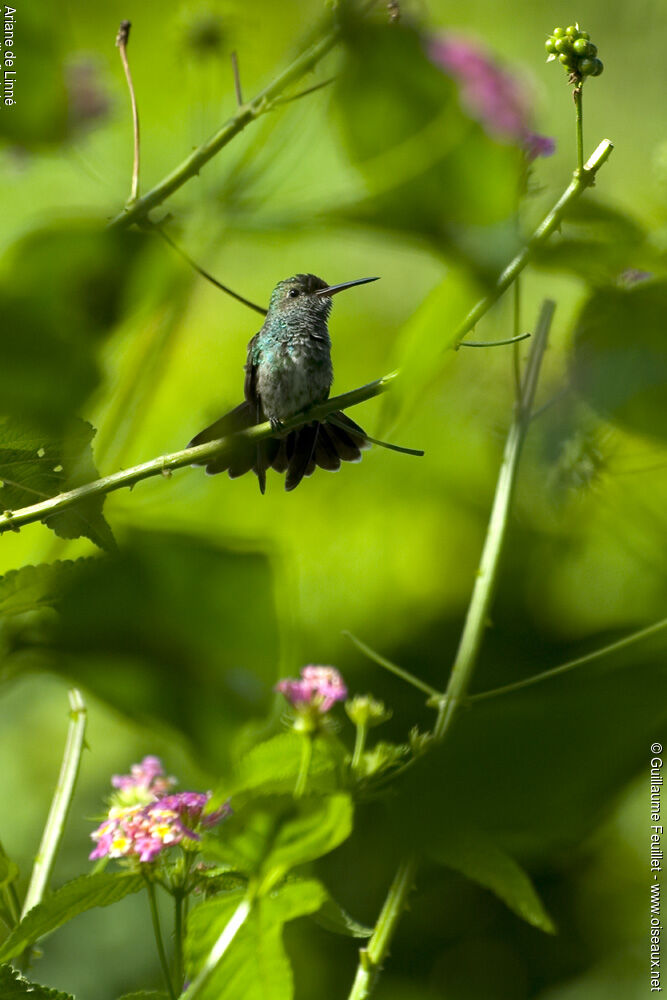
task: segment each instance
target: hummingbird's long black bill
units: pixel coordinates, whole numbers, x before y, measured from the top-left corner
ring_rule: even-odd
[[[317,290],[314,294],[320,296],[325,296],[329,297],[343,290],[359,285],[379,280],[379,277],[368,277],[370,278],[359,279],[342,283]]]

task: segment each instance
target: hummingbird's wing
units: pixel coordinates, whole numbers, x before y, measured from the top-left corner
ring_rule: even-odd
[[[266,419],[257,385],[256,345],[259,335],[258,333],[249,341],[245,369],[244,395],[254,414],[256,423],[261,423]],[[277,440],[271,439],[270,440],[258,443],[256,447],[256,461],[253,468],[258,478],[261,493],[264,494],[266,486],[266,471],[271,465],[279,446]]]

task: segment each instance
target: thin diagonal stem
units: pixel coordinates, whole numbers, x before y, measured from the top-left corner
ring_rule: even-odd
[[[548,670],[516,682],[468,697],[468,702],[477,702],[511,693],[554,678],[580,667],[596,661],[651,637],[667,628],[667,617],[604,647]]]
[[[209,139],[198,147],[179,165],[143,196],[129,205],[110,222],[110,228],[122,228],[140,221],[154,208],[162,203],[185,183],[199,173],[203,166],[250,124],[272,108],[276,98],[313,68],[340,40],[340,29],[336,27],[302,53],[270,84],[253,99],[240,107],[237,112]]]
[[[60,511],[76,505],[84,499],[93,496],[104,495],[124,487],[130,487],[144,479],[167,474],[174,470],[195,464],[201,464],[235,447],[240,438],[258,442],[272,436],[275,432],[268,420],[233,435],[156,458],[144,463],[101,478],[51,498],[15,511],[6,511],[0,514],[0,534],[10,530],[16,530],[27,524],[47,519]],[[358,389],[332,398],[284,421],[282,426],[285,431],[297,428],[312,420],[321,420],[334,411],[352,406],[374,397],[387,390],[398,374],[391,373],[386,376]]]
[[[403,668],[384,657],[359,639],[349,631],[344,631],[343,634],[351,640],[356,647],[370,659],[388,671],[424,693],[432,697],[438,697],[441,692]]]
[[[577,155],[577,171],[582,172],[584,168],[584,164],[583,159],[584,155],[583,136],[583,84],[580,82],[575,88],[573,92],[573,97],[576,110],[576,133]]]
[[[63,834],[68,813],[70,808],[78,774],[84,745],[87,717],[87,710],[80,693],[77,689],[71,689],[69,693],[70,709],[70,721],[62,763],[55,791],[37,855],[33,867],[22,911],[22,918],[35,906],[40,902],[45,892]]]
[[[138,199],[139,185],[140,155],[140,136],[138,110],[131,72],[127,55],[127,47],[131,25],[130,21],[124,20],[120,25],[116,40],[116,44],[119,49],[120,56],[124,71],[130,96],[133,126],[133,163],[130,202],[134,202]]]
[[[192,982],[183,996],[183,1000],[195,1000],[199,997],[242,926],[249,917],[252,906],[252,900],[247,896],[239,904],[216,941],[203,967],[197,976]]]

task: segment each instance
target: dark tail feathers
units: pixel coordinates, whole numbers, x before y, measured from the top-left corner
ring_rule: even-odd
[[[290,491],[296,488],[304,476],[310,476],[318,466],[329,471],[337,471],[342,461],[357,462],[361,460],[361,451],[371,446],[363,429],[342,412],[338,411],[330,415],[337,422],[312,422],[279,438],[270,438],[258,443],[240,440],[223,456],[213,458],[205,464],[207,473],[213,475],[227,470],[230,478],[236,478],[251,470],[258,476],[261,493],[265,491],[266,471],[270,466],[279,473],[286,472],[285,489]],[[258,423],[252,404],[245,402],[216,421],[193,438],[188,447],[199,445],[237,432]]]

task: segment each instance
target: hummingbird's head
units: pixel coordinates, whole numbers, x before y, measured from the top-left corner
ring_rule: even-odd
[[[271,296],[269,311],[279,313],[286,319],[307,316],[312,320],[326,322],[332,307],[331,297],[338,292],[355,285],[378,280],[374,278],[365,278],[330,286],[322,279],[312,274],[297,274],[278,283]]]

